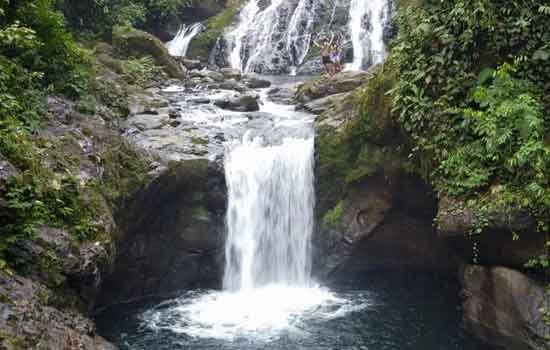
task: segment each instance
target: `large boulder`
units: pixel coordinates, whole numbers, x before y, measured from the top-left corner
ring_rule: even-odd
[[[331,275],[336,279],[349,272],[380,270],[404,270],[451,271],[455,265],[455,259],[446,242],[435,233],[432,222],[437,206],[437,201],[430,188],[425,182],[407,171],[405,141],[400,129],[392,121],[390,104],[387,99],[386,93],[390,87],[391,76],[381,67],[366,73],[347,73],[331,78],[325,78],[303,85],[298,90],[296,99],[305,103],[303,107],[312,112],[321,114],[316,117],[317,132],[316,143],[317,202],[316,213],[319,225],[314,240],[316,272],[322,276]],[[356,100],[363,99],[367,110],[358,110]],[[367,87],[356,89],[358,85],[364,83]]]
[[[67,308],[59,308],[59,295],[38,282],[9,273],[0,270],[0,308],[2,316],[0,320],[0,348],[13,350],[34,349],[52,350],[67,349],[100,350],[116,350],[116,347],[97,335],[93,321],[81,315],[78,311]]]
[[[298,90],[296,96],[296,100],[300,103],[306,103],[327,96],[351,91],[363,85],[371,74],[369,72],[357,71],[350,71],[348,72],[343,72],[330,77],[324,76],[319,79],[307,82],[298,87]]]
[[[153,295],[166,295],[181,289],[202,286],[217,286],[221,276],[221,267],[220,260],[223,244],[222,234],[224,225],[225,203],[225,185],[223,173],[215,164],[205,160],[190,160],[173,164],[134,199],[133,204],[128,207],[123,218],[122,236],[118,240],[118,255],[114,265],[114,271],[105,281],[100,300],[101,305]]]
[[[177,60],[171,56],[163,43],[153,35],[146,32],[135,29],[125,28],[120,27],[113,31],[113,45],[116,52],[122,55],[130,57],[132,56],[137,57],[150,56],[154,59],[156,64],[161,67],[171,77],[181,79],[185,79],[185,73]]]
[[[474,265],[466,265],[459,275],[463,289],[463,313],[464,323],[467,331],[488,343],[510,349],[524,350],[533,349],[549,349],[547,340],[550,335],[550,328],[545,323],[540,310],[544,307],[548,308],[548,297],[543,287],[520,272],[505,267],[495,267],[491,268]]]
[[[244,112],[250,112],[259,111],[258,97],[253,95],[240,95],[240,96],[223,99],[214,101],[214,105],[215,105],[221,108],[233,111]]]
[[[535,221],[527,212],[519,210],[506,211],[495,209],[483,216],[479,215],[480,211],[470,207],[462,201],[444,198],[439,201],[436,219],[438,235],[448,241],[464,261],[476,261],[481,264],[506,266],[518,269],[523,269],[526,263],[534,257],[544,254],[545,248],[545,236],[535,231]]]

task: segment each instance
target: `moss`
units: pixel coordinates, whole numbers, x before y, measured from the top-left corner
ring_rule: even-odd
[[[194,218],[201,221],[204,220],[206,220],[206,222],[209,218],[209,213],[207,209],[203,205],[199,205],[199,206],[193,208],[192,211],[193,218]]]
[[[163,43],[152,34],[129,27],[117,27],[113,32],[113,44],[117,53],[127,58],[132,57],[140,57],[152,56],[156,64],[161,67],[170,77],[184,79],[185,75],[176,60],[171,56]]]
[[[191,142],[195,145],[206,145],[208,144],[208,140],[207,139],[195,136],[194,136],[192,137],[191,138]]]
[[[238,3],[234,3],[219,14],[211,18],[206,21],[206,29],[201,33],[191,42],[188,56],[191,57],[203,59],[207,59],[211,50],[213,49],[219,37],[223,35],[225,29],[232,24],[238,12]]]
[[[150,179],[148,174],[149,166],[145,159],[135,150],[128,144],[122,140],[112,143],[100,156],[104,170],[101,187],[101,191],[105,196],[113,207],[121,205],[123,200],[130,197],[139,189],[143,187]]]
[[[29,348],[27,342],[23,339],[13,334],[8,333],[4,332],[0,332],[0,344],[2,348],[13,350],[24,350]]]
[[[346,105],[358,106],[355,117],[347,121],[344,126],[339,129],[324,125],[318,128],[317,133],[318,175],[319,199],[321,212],[337,204],[349,187],[360,183],[372,175],[382,172],[387,175],[404,169],[407,163],[406,157],[407,153],[406,140],[402,135],[401,130],[395,125],[391,111],[391,100],[387,93],[392,88],[394,79],[390,64],[376,67],[365,84],[341,104]],[[302,91],[312,88],[317,82],[309,82],[302,87]]]
[[[339,226],[341,222],[343,214],[344,204],[342,200],[340,200],[332,209],[327,211],[324,216],[323,219],[323,223],[325,227],[330,228],[335,228]]]

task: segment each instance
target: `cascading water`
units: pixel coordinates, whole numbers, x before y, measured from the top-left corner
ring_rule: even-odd
[[[310,319],[320,320],[335,318],[365,306],[350,302],[315,284],[311,277],[311,239],[314,223],[314,141],[311,115],[294,111],[292,106],[279,105],[265,99],[266,91],[260,93],[262,101],[261,112],[268,114],[276,113],[273,128],[245,132],[243,139],[226,143],[225,174],[228,193],[228,205],[226,217],[227,233],[225,244],[225,267],[222,291],[212,291],[193,294],[170,302],[170,307],[160,305],[143,316],[149,328],[157,330],[167,330],[195,337],[229,340],[245,337],[261,340],[269,339],[284,330],[292,330],[300,323]]]
[[[318,34],[328,35],[334,32],[339,32],[341,28],[345,28],[347,33],[344,33],[353,45],[353,60],[346,68],[350,70],[360,70],[383,61],[386,55],[386,49],[384,41],[384,30],[391,18],[392,8],[392,0],[273,0],[266,5],[264,0],[250,0],[241,12],[236,27],[226,35],[229,46],[229,62],[231,66],[244,72],[271,73],[293,72],[306,61],[314,36]],[[341,9],[349,12],[342,14]]]
[[[292,286],[308,286],[310,282],[310,241],[313,224],[314,191],[313,186],[313,138],[305,139],[284,138],[282,145],[263,146],[259,138],[251,140],[245,136],[243,143],[236,147],[227,155],[225,165],[229,199],[227,217],[228,235],[226,245],[226,263],[224,279],[224,288],[231,290],[249,290],[271,284],[278,284]]]
[[[309,50],[319,1],[313,0],[272,0],[268,6],[262,9],[260,0],[250,0],[240,13],[238,24],[227,36],[228,41],[233,44],[229,56],[230,67],[246,72],[268,72],[273,70],[275,66],[280,68],[285,66],[287,71],[293,66],[298,66],[303,62]]]
[[[386,49],[384,41],[384,29],[389,19],[391,8],[388,0],[351,0],[349,15],[349,25],[354,54],[352,63],[346,67],[350,70],[360,70],[373,64],[381,63],[386,58]]]
[[[186,56],[188,49],[192,39],[202,31],[204,27],[201,23],[195,23],[194,25],[188,26],[184,24],[181,26],[173,40],[166,43],[166,46],[171,56],[182,57]]]

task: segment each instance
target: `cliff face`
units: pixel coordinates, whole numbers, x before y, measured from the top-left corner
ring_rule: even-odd
[[[337,279],[349,273],[396,270],[409,271],[437,271],[456,276],[463,288],[462,294],[465,326],[469,332],[488,343],[513,349],[543,349],[548,332],[540,311],[545,305],[544,289],[540,282],[525,275],[525,264],[532,258],[544,254],[545,238],[535,231],[534,220],[525,212],[494,211],[488,214],[482,230],[477,230],[479,217],[474,210],[459,200],[446,198],[440,199],[433,193],[431,187],[416,174],[407,157],[409,142],[391,115],[391,101],[387,93],[392,86],[393,74],[389,63],[372,69],[367,73],[352,76],[348,73],[304,83],[295,96],[305,109],[319,113],[317,120],[317,217],[318,227],[314,239],[316,273],[320,276]]]

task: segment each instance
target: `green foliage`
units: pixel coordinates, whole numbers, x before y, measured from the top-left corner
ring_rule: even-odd
[[[335,206],[335,207],[328,211],[326,213],[323,218],[323,223],[326,227],[331,228],[335,228],[340,226],[343,213],[344,206],[343,201],[339,201]]]
[[[151,56],[146,56],[141,58],[135,58],[124,61],[123,68],[125,77],[128,81],[140,86],[146,87],[148,83],[154,80],[157,76],[162,76],[163,72],[161,67],[155,65],[154,60]]]
[[[10,178],[6,184],[4,196],[6,202],[0,214],[0,260],[7,261],[12,264],[17,264],[17,259],[10,259],[10,250],[11,246],[22,240],[33,238],[38,228],[42,225],[51,225],[71,229],[76,239],[83,240],[95,238],[104,229],[93,221],[98,204],[86,197],[77,179],[71,175],[61,176],[45,172],[38,174],[26,170],[20,175]]]
[[[57,0],[57,7],[62,10],[69,22],[72,29],[82,37],[85,38],[110,37],[113,27],[120,26],[131,26],[151,30],[157,29],[161,23],[178,22],[177,17],[192,4],[192,0],[81,0],[77,1],[67,0]]]
[[[456,197],[469,200],[469,206],[488,209],[499,208],[527,209],[538,221],[538,229],[543,232],[549,232],[547,219],[550,215],[550,183],[547,174],[550,170],[550,151],[548,143],[550,116],[550,67],[547,63],[550,55],[550,33],[547,29],[548,19],[545,0],[510,1],[504,7],[500,1],[470,1],[454,0],[441,2],[427,2],[421,6],[400,8],[398,16],[400,32],[393,45],[390,61],[396,68],[396,83],[391,92],[394,116],[409,136],[412,144],[410,157],[417,165],[417,169],[433,184],[440,196]]]

